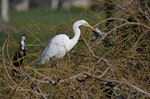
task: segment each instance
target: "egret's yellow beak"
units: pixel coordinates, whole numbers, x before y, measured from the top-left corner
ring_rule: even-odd
[[[95,30],[95,28],[88,24],[86,26],[92,30]]]

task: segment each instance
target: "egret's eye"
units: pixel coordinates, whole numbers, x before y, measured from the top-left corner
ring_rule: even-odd
[[[86,23],[85,22],[85,26],[88,26],[90,24]]]

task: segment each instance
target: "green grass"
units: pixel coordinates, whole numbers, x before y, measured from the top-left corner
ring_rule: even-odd
[[[28,51],[30,54],[34,54],[36,52],[40,54],[43,50],[48,41],[55,35],[58,34],[62,33],[66,34],[70,37],[72,37],[74,35],[72,29],[72,25],[74,21],[82,19],[86,20],[90,23],[88,24],[94,25],[105,17],[104,11],[99,12],[93,11],[86,9],[72,8],[74,9],[66,10],[58,10],[40,9],[34,9],[27,11],[18,12],[13,10],[10,10],[9,16],[10,18],[10,24],[17,28],[18,32],[12,34],[12,37],[9,44],[10,49],[12,49],[10,53],[14,53],[14,52],[19,44],[19,39],[22,34],[23,34],[27,35],[28,39],[27,37],[26,43]],[[1,43],[0,41],[0,46],[3,46],[3,44],[5,40],[7,37],[7,33],[1,32],[0,35]],[[87,36],[87,31],[83,28],[81,28],[83,33],[82,33],[85,37],[90,38],[91,38],[91,36],[89,37],[89,33]],[[78,48],[82,48],[82,43],[79,43],[77,47]],[[36,57],[29,60],[32,61],[32,59],[36,59]],[[85,31],[85,35],[84,33]]]
[[[105,17],[104,11],[99,12],[93,11],[86,9],[76,9],[74,8],[70,10],[58,10],[40,9],[35,9],[27,11],[22,12],[10,11],[10,23],[18,29],[18,33],[13,35],[14,39],[18,39],[20,35],[25,34],[29,37],[33,38],[33,36],[35,36],[40,39],[44,41],[46,41],[50,39],[50,38],[58,33],[68,33],[72,36],[73,35],[72,31],[72,23],[77,20],[81,19],[85,19],[86,20],[92,25],[93,25],[101,20]],[[32,43],[37,43],[37,42],[32,39]],[[2,36],[1,36],[0,39],[4,37]],[[30,41],[30,39],[27,40]]]
[[[10,12],[10,24],[17,28],[18,32],[13,34],[12,33],[12,38],[10,39],[9,46],[11,50],[9,50],[11,55],[13,56],[14,51],[16,51],[16,49],[19,45],[19,41],[20,35],[24,34],[28,36],[27,37],[26,43],[28,52],[31,57],[28,63],[29,63],[34,60],[37,60],[39,57],[48,41],[55,35],[61,33],[67,34],[70,38],[71,37],[74,35],[72,29],[72,25],[74,21],[82,19],[86,20],[90,23],[88,24],[94,25],[105,17],[104,11],[99,12],[93,11],[86,9],[76,9],[74,8],[70,10],[59,10],[39,9],[35,9],[27,11],[19,12],[12,10]],[[1,33],[0,35],[0,39],[2,39],[0,45],[1,46],[3,45],[4,41],[7,37],[8,36],[4,33]],[[82,30],[82,34],[86,37],[91,39],[91,36],[89,37],[92,33],[87,35],[87,29],[81,28]],[[77,50],[79,48],[78,52],[79,51],[82,51],[83,45],[82,41],[81,43],[80,43],[76,46]],[[39,55],[35,55],[35,53],[36,51],[36,54],[40,54]]]
[[[58,10],[40,9],[35,9],[27,11],[19,12],[12,10],[11,10],[9,15],[10,19],[10,24],[17,28],[18,32],[12,35],[13,38],[16,44],[20,44],[18,43],[20,35],[25,34],[28,36],[28,40],[26,40],[27,45],[36,45],[36,44],[40,45],[45,46],[47,42],[51,39],[51,37],[57,34],[62,33],[69,35],[71,37],[74,35],[72,30],[72,26],[73,22],[80,19],[84,19],[88,21],[89,23],[89,24],[93,25],[101,20],[105,17],[104,11],[99,12],[93,11],[86,9],[76,9],[74,8],[70,10]],[[0,46],[2,46],[7,35],[5,33],[1,33],[0,35],[1,43],[0,41]],[[84,36],[88,36],[87,34]]]
[[[93,12],[89,10],[81,9],[64,10],[54,10],[42,9],[44,10],[40,9],[33,9],[35,10],[30,10],[26,12],[21,12],[11,11],[10,14],[10,23],[11,23],[15,26],[19,28],[22,28],[23,26],[27,26],[35,24],[43,25],[43,27],[46,26],[47,28],[50,27],[55,27],[63,23],[67,23],[68,25],[68,21],[74,20],[75,22],[75,20],[84,19],[88,21],[88,22],[99,21],[103,18],[104,18],[104,13],[100,12]],[[100,19],[97,19],[98,15]]]

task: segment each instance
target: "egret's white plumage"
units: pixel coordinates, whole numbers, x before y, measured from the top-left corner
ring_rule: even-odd
[[[94,30],[94,28],[88,24],[85,20],[80,20],[76,21],[73,25],[73,29],[75,34],[73,38],[70,39],[66,34],[61,34],[57,35],[51,39],[49,43],[47,45],[43,53],[40,58],[39,63],[40,64],[44,64],[47,60],[48,62],[51,57],[61,58],[59,59],[63,58],[63,57],[66,53],[67,52],[71,50],[77,43],[80,36],[81,30],[80,32],[79,26],[83,26],[81,25],[88,27],[93,30]]]

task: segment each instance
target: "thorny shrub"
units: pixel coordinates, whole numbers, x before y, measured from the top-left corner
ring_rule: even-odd
[[[31,61],[26,61],[20,71],[23,76],[19,78],[12,78],[11,73],[12,68],[13,68],[12,64],[13,48],[16,44],[15,40],[11,37],[7,39],[4,44],[1,48],[2,55],[0,57],[1,62],[0,71],[1,71],[0,78],[1,76],[0,83],[1,88],[0,91],[0,97],[9,98],[36,98],[47,99],[67,98],[71,99],[90,98],[100,98],[104,99],[106,98],[124,99],[128,98],[134,99],[138,98],[143,99],[150,97],[150,41],[150,11],[148,1],[142,0],[105,0],[104,5],[99,9],[105,9],[107,14],[108,15],[106,19],[99,22],[94,27],[98,27],[104,24],[106,25],[102,31],[106,31],[107,35],[103,38],[100,38],[94,42],[90,42],[87,38],[83,36],[78,45],[61,60],[56,60],[54,59],[43,66],[39,66],[37,63],[39,56],[42,51],[39,46],[43,44],[41,42],[32,53],[32,51],[24,58]],[[102,0],[93,0],[100,6],[101,4]],[[37,39],[33,34],[32,37]]]

